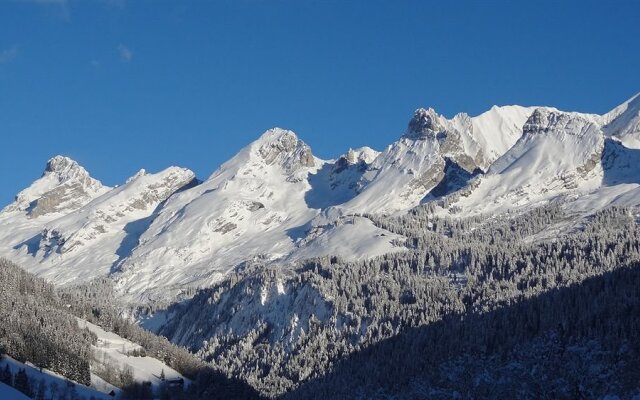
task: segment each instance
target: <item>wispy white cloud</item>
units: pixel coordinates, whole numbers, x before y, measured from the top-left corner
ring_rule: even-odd
[[[10,48],[0,51],[0,64],[4,64],[12,62],[17,56],[18,54],[18,49],[17,45],[15,45]]]
[[[118,54],[122,62],[130,62],[133,58],[134,54],[133,51],[123,44],[119,44],[117,48]]]

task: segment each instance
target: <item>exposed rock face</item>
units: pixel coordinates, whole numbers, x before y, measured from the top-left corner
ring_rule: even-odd
[[[126,184],[116,188],[97,198],[86,207],[70,216],[58,219],[48,224],[42,231],[41,247],[50,251],[54,250],[59,253],[64,253],[76,248],[80,248],[106,235],[121,231],[129,223],[148,216],[154,211],[157,206],[179,190],[192,185],[195,178],[193,172],[187,169],[175,167],[171,167],[156,174],[148,174],[142,170],[127,180]]]
[[[358,161],[357,158],[356,153],[351,149],[347,152],[346,156],[340,158],[340,160],[344,159],[349,164],[354,164]]]
[[[422,139],[428,137],[437,137],[439,133],[442,133],[443,127],[439,121],[440,118],[433,108],[420,108],[415,111],[413,118],[409,122],[406,134],[404,136],[411,139]]]
[[[639,151],[624,146],[637,134],[640,102],[636,97],[604,116],[561,112],[555,109],[513,106],[494,107],[475,118],[461,112],[448,120],[431,108],[417,109],[402,136],[379,153],[369,148],[351,149],[336,160],[323,161],[313,156],[311,149],[292,132],[274,127],[217,169],[207,180],[198,184],[190,171],[173,167],[154,175],[141,170],[116,189],[105,188],[73,160],[56,156],[48,162],[43,176],[18,195],[16,201],[0,213],[0,225],[9,229],[0,230],[0,256],[11,257],[46,278],[62,285],[109,275],[115,278],[123,296],[141,301],[173,298],[184,286],[209,286],[231,269],[254,258],[278,264],[290,260],[329,255],[363,258],[396,250],[391,235],[375,226],[333,223],[354,214],[399,214],[427,201],[434,212],[450,215],[494,214],[538,203],[587,196],[604,187],[606,196],[616,196],[629,188],[611,186],[639,184]],[[634,193],[626,194],[624,204],[637,204]]]
[[[599,165],[603,154],[604,146],[604,134],[600,128],[593,122],[577,114],[556,111],[552,111],[548,109],[536,109],[523,127],[523,136],[540,135],[544,134],[554,137],[560,141],[566,141],[565,136],[573,136],[578,143],[584,142],[586,145],[575,148],[576,152],[581,147],[586,153],[582,155],[582,160],[576,167],[575,172],[579,178],[585,178],[587,174]]]
[[[371,164],[380,153],[380,152],[366,146],[354,149],[350,148],[347,153],[339,159],[344,159],[350,164],[355,164],[361,162],[363,162],[367,164]]]
[[[54,173],[61,179],[65,180],[75,178],[84,181],[89,184],[90,177],[86,170],[75,161],[67,157],[58,155],[48,160],[44,173]]]
[[[467,142],[474,142],[474,136],[472,120],[468,115],[463,113],[456,115],[454,119],[448,120],[439,114],[432,108],[419,108],[414,114],[408,125],[407,131],[403,137],[412,140],[437,140],[440,154],[449,158],[454,161],[470,173],[477,168],[485,168],[486,160],[481,148],[476,144],[473,146],[465,146],[465,135]]]
[[[455,174],[445,174],[446,164],[455,164],[452,170],[459,168],[465,171],[464,176],[469,176],[486,169],[489,163],[474,133],[473,121],[467,114],[458,114],[451,121],[440,115],[432,108],[416,110],[404,135],[375,158],[368,167],[357,184],[359,194],[346,204],[344,208],[357,210],[393,212],[416,205],[434,188],[451,188],[459,186],[459,181],[464,179]],[[450,176],[457,181],[452,183],[442,182]]]
[[[593,123],[582,117],[575,114],[555,111],[539,108],[534,111],[523,127],[523,135],[531,135],[552,132],[563,134],[574,135],[580,136],[586,133],[591,128],[596,126]]]
[[[275,128],[266,132],[259,140],[259,145],[258,152],[267,165],[280,164],[287,172],[292,173],[303,167],[315,167],[315,160],[310,148],[303,142],[291,131]]]
[[[106,192],[109,188],[104,186],[97,180],[91,177],[87,171],[75,161],[67,157],[57,155],[48,161],[42,177],[34,182],[31,186],[18,194],[14,203],[6,207],[4,211],[25,211],[29,217],[34,218],[47,214],[71,212],[81,207],[100,194]]]
[[[55,188],[47,192],[37,199],[31,202],[29,206],[26,210],[28,215],[33,218],[43,215],[60,211],[64,209],[77,209],[86,203],[90,198],[83,185],[76,182],[69,182]]]

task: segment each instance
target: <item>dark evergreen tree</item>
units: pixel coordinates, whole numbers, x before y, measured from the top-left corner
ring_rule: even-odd
[[[33,396],[33,392],[30,381],[26,372],[24,369],[19,369],[15,376],[14,381],[14,388],[19,391],[25,394],[26,396],[31,397]]]
[[[46,391],[47,389],[45,381],[42,378],[38,383],[37,387],[35,391],[35,399],[38,400],[46,400]]]
[[[0,369],[0,382],[1,382],[9,386],[13,386],[13,375],[10,368],[8,364],[6,364],[4,368]]]

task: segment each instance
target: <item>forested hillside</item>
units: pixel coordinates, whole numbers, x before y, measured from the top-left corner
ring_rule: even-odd
[[[292,391],[291,396],[340,396],[369,398],[379,382],[390,396],[401,384],[408,397],[415,391],[443,390],[444,396],[454,396],[455,390],[472,397],[483,397],[488,383],[499,379],[519,380],[533,367],[529,382],[553,376],[557,397],[571,398],[574,389],[584,391],[585,396],[632,392],[637,345],[638,307],[637,265],[640,260],[640,233],[633,208],[608,208],[574,224],[562,207],[552,205],[498,219],[471,218],[458,221],[433,217],[426,206],[401,217],[373,219],[377,225],[406,236],[412,251],[349,264],[337,258],[312,259],[283,270],[251,264],[218,285],[197,294],[193,299],[169,310],[175,318],[161,331],[170,338],[197,351],[200,356],[233,376],[242,377],[264,394],[273,397]],[[469,374],[481,384],[464,387],[430,378],[432,374],[455,373]],[[612,376],[596,373],[574,385],[595,356],[603,372],[618,371]],[[556,351],[565,351],[577,367],[555,377],[552,370],[568,362]],[[331,371],[344,371],[340,383],[355,377],[343,392]],[[380,362],[380,373],[367,372]],[[512,362],[522,366],[512,373]],[[354,373],[360,362],[364,372]],[[505,383],[505,393],[514,388]],[[532,389],[523,382],[522,391]],[[407,361],[394,366],[400,358]]]
[[[76,319],[68,312],[53,286],[45,281],[25,272],[18,266],[0,258],[0,339],[0,354],[7,354],[20,361],[28,361],[40,367],[49,369],[82,384],[90,384],[91,335],[79,328]]]
[[[265,397],[312,398],[334,397],[363,398],[394,396],[409,398],[416,396],[483,398],[497,393],[549,394],[550,398],[600,397],[609,394],[632,396],[638,389],[640,349],[636,333],[640,327],[640,233],[634,208],[612,207],[578,220],[561,205],[549,205],[521,213],[507,213],[501,218],[448,219],[434,216],[430,206],[421,206],[400,217],[363,216],[385,230],[405,236],[409,251],[357,262],[346,262],[336,257],[306,260],[284,268],[268,266],[259,261],[248,263],[220,283],[167,310],[168,322],[160,331],[181,348],[121,317],[122,308],[113,303],[113,283],[107,279],[58,290],[3,260],[0,274],[7,289],[2,294],[1,350],[20,360],[26,360],[80,382],[89,382],[92,335],[78,328],[75,315],[140,344],[147,355],[157,358],[194,381],[188,392],[172,393],[173,398],[206,398],[225,392],[232,398]],[[129,392],[145,397],[147,392],[135,382],[128,381]]]
[[[0,324],[0,355],[5,354],[22,363],[28,362],[40,369],[47,369],[67,379],[86,385],[92,385],[92,372],[103,380],[122,389],[122,399],[149,399],[160,395],[164,399],[205,399],[219,395],[234,398],[258,398],[257,393],[240,380],[229,378],[207,365],[183,348],[173,345],[165,338],[159,337],[120,317],[118,308],[113,306],[107,294],[110,287],[107,282],[98,282],[90,287],[57,289],[41,278],[36,278],[8,260],[0,259]],[[92,345],[96,344],[96,335],[89,330],[80,328],[76,317],[92,321],[110,331],[127,338],[141,346],[140,350],[126,355],[133,357],[151,356],[165,363],[194,381],[187,387],[171,388],[162,384],[158,393],[153,393],[147,383],[135,380],[131,371],[116,364],[100,364],[92,350]],[[12,372],[7,367],[0,372],[0,381],[34,398],[44,393],[59,393],[51,396],[67,396],[66,392],[44,386],[37,380],[30,378],[24,369]],[[74,399],[83,397],[78,394]],[[105,297],[100,297],[101,290]]]

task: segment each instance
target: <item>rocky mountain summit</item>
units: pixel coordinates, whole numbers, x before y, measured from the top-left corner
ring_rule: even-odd
[[[104,186],[76,162],[60,155],[48,161],[42,176],[16,196],[16,200],[0,212],[0,221],[6,229],[0,235],[0,254],[15,259],[31,271],[60,284],[74,284],[105,276],[113,279],[122,298],[132,302],[171,301],[192,288],[211,285],[236,268],[254,260],[275,266],[317,256],[338,256],[348,260],[368,258],[405,250],[403,237],[373,224],[368,215],[400,215],[418,205],[427,205],[435,215],[456,218],[473,215],[496,215],[559,201],[583,216],[613,202],[628,205],[640,204],[637,154],[639,99],[637,95],[604,115],[560,111],[550,107],[501,106],[474,117],[461,113],[449,119],[430,108],[418,108],[400,137],[380,152],[367,147],[349,150],[333,160],[320,160],[293,131],[271,128],[200,182],[188,169],[173,167],[154,174],[141,170],[115,189]]]
[[[57,155],[48,161],[42,176],[27,188],[17,194],[16,200],[5,208],[2,212],[25,211],[28,216],[34,218],[46,214],[70,212],[77,209],[110,188],[104,186],[97,180],[91,177],[87,171],[75,161],[67,157]]]

